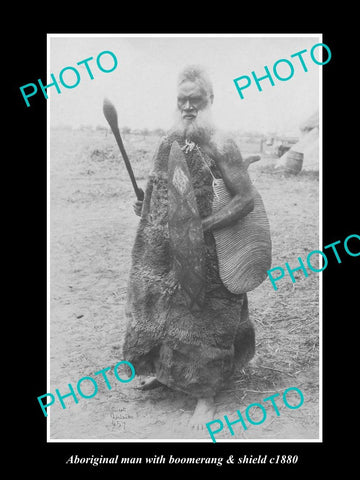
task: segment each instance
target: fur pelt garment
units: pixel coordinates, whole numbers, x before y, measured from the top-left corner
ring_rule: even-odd
[[[214,237],[210,231],[204,234],[206,249],[206,279],[204,308],[198,312],[190,312],[172,269],[172,260],[169,245],[168,218],[168,161],[171,144],[176,140],[182,148],[186,142],[179,135],[172,133],[162,139],[154,156],[154,166],[146,188],[142,212],[132,252],[132,264],[128,282],[126,310],[127,325],[123,348],[123,358],[132,363],[137,374],[154,374],[161,383],[199,398],[212,396],[224,386],[234,371],[235,366],[241,367],[253,357],[255,349],[255,338],[254,329],[249,319],[246,294],[236,295],[229,292],[220,280]],[[194,149],[185,153],[199,212],[201,218],[211,215],[213,195],[212,177],[198,151]],[[220,176],[212,159],[206,155],[206,160],[216,175]]]

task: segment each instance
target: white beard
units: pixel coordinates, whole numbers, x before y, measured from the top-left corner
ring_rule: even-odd
[[[175,123],[172,130],[174,130],[185,137],[186,139],[194,142],[199,145],[209,143],[209,141],[216,129],[212,119],[210,108],[207,108],[203,110],[199,110],[196,118],[190,122],[184,122],[184,121],[179,110],[176,111],[175,118]]]

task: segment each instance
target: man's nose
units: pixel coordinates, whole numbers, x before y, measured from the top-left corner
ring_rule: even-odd
[[[186,100],[186,101],[183,107],[185,111],[186,110],[190,110],[194,108],[193,107],[189,100]]]

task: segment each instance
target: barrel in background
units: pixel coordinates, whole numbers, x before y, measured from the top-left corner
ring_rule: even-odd
[[[289,174],[292,174],[297,175],[302,169],[304,156],[303,153],[297,152],[292,150],[288,150],[286,161],[284,167],[284,171]]]

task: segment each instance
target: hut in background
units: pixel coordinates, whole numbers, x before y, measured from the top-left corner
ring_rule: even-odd
[[[298,173],[301,170],[306,170],[319,171],[319,112],[317,111],[309,117],[304,123],[299,126],[300,132],[300,140],[295,144],[282,156],[278,160],[275,168],[290,171],[294,165],[298,167],[298,171],[294,170],[294,173]]]

